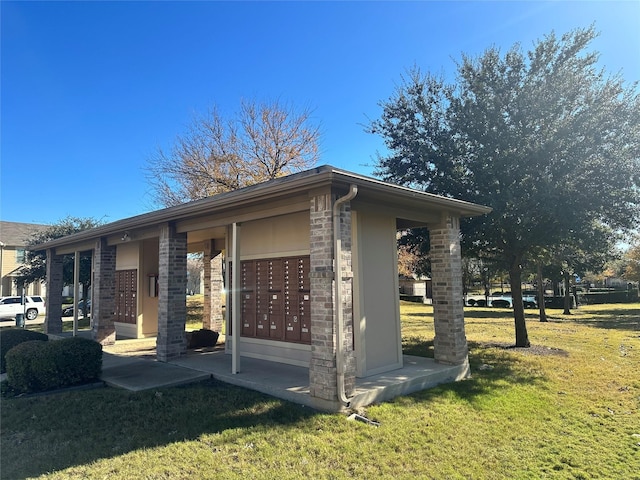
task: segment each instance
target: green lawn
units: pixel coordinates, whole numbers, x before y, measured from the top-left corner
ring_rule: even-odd
[[[135,479],[254,478],[543,479],[640,479],[640,304],[582,307],[571,316],[561,316],[561,310],[550,310],[550,323],[539,323],[531,310],[528,326],[532,349],[508,348],[514,338],[511,310],[472,308],[466,310],[472,378],[369,407],[362,413],[380,423],[378,427],[347,420],[345,415],[320,413],[247,390],[213,381],[177,388],[135,393],[108,388],[28,398],[2,399],[0,476],[9,479],[30,477]],[[402,303],[404,351],[432,356],[432,310],[430,306]]]

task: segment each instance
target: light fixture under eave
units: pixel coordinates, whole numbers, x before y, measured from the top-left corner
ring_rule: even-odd
[[[130,235],[128,231],[125,231],[122,236],[121,239],[123,241],[129,241],[130,239]]]

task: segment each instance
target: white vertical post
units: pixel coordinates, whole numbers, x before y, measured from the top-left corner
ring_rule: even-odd
[[[232,374],[236,374],[240,372],[240,359],[239,344],[240,328],[241,306],[240,298],[241,294],[240,287],[240,243],[239,239],[240,235],[240,224],[234,222],[232,226],[232,276],[231,281],[232,303],[232,315],[231,319],[232,329]]]
[[[78,326],[78,317],[79,311],[78,307],[79,287],[80,258],[80,252],[75,250],[74,255],[74,298],[73,331],[73,337],[77,336]]]

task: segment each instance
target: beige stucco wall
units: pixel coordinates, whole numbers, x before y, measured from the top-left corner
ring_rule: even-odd
[[[241,227],[240,244],[240,254],[242,259],[249,259],[290,256],[308,254],[309,250],[310,227],[309,212],[301,212],[254,221],[243,222]]]
[[[308,255],[310,250],[310,213],[306,211],[253,221],[243,222],[240,229],[240,258],[244,260],[302,255]],[[255,358],[301,366],[308,366],[310,357],[311,346],[272,340],[240,337],[240,355]],[[227,246],[227,261],[231,261],[233,238],[229,231]],[[227,353],[232,353],[232,341],[227,341],[224,346]],[[227,279],[227,285],[230,285],[230,279]],[[226,305],[229,312],[230,305]]]
[[[138,290],[139,298],[138,323],[139,336],[143,337],[156,336],[158,327],[158,300],[157,293],[155,297],[150,296],[149,291],[150,275],[157,275],[159,271],[159,240],[155,238],[146,240],[142,243],[141,262],[141,266],[139,270],[139,280],[140,286]]]
[[[139,269],[139,254],[140,242],[128,242],[116,246],[116,270]]]
[[[396,369],[402,367],[402,354],[399,309],[397,263],[396,228],[395,218],[372,210],[352,211],[354,290],[354,325],[357,371],[358,377],[364,377]]]

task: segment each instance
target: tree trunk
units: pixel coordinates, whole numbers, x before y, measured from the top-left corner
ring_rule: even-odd
[[[546,310],[544,298],[544,287],[542,271],[542,266],[541,262],[537,262],[537,272],[538,294],[538,303],[540,315],[540,322],[547,322],[548,320],[546,314]]]
[[[522,295],[521,278],[521,260],[520,256],[516,256],[513,260],[509,270],[509,273],[511,285],[511,291],[514,313],[516,342],[515,347],[530,347],[526,325]]]
[[[571,313],[570,309],[571,305],[570,281],[570,277],[569,273],[566,269],[563,273],[564,287],[564,310],[563,315],[570,315]]]

